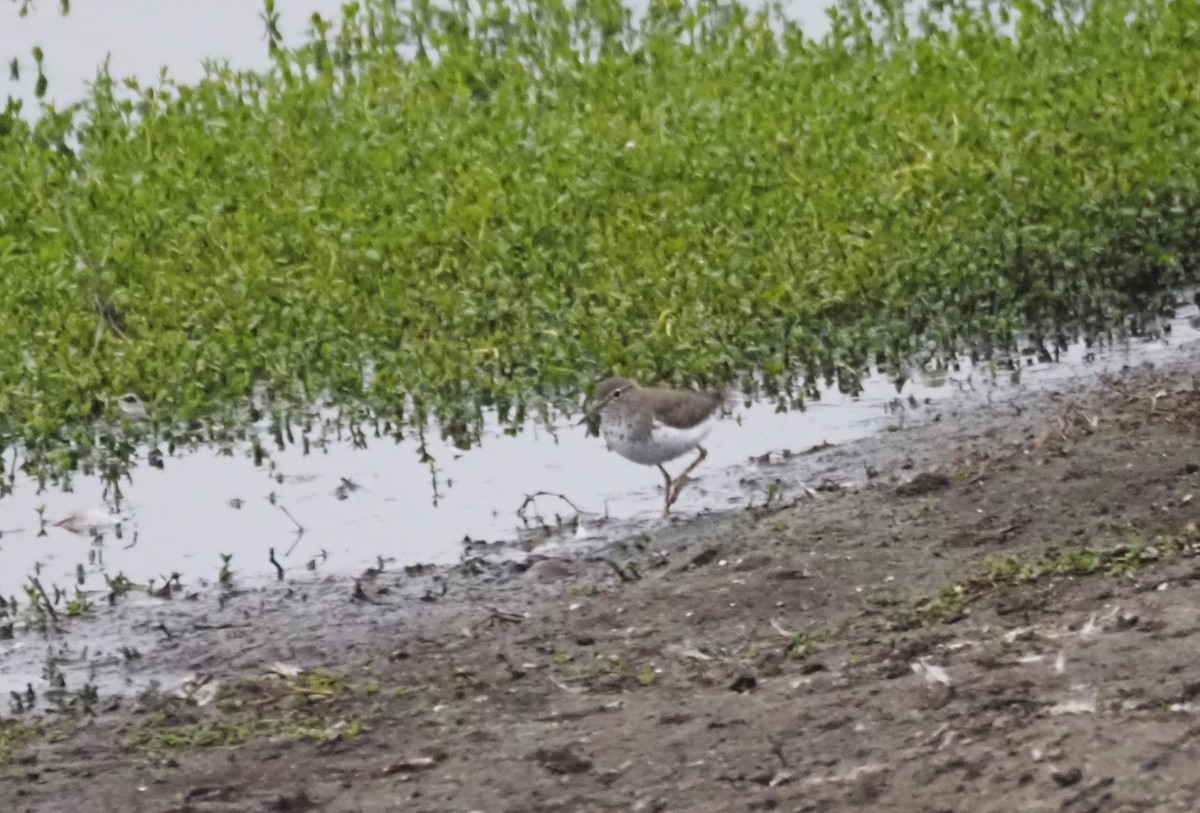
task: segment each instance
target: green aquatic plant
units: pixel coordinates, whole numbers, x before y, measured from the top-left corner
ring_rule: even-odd
[[[867,368],[878,365],[901,380],[918,364],[942,364],[958,352],[994,358],[1030,345],[1052,353],[1079,335],[1098,341],[1117,331],[1153,332],[1179,286],[1195,281],[1200,239],[1200,6],[1145,0],[954,0],[921,6],[894,0],[841,0],[830,13],[831,32],[815,41],[772,6],[755,13],[737,4],[654,0],[639,18],[615,0],[484,0],[441,5],[363,0],[332,21],[313,16],[309,41],[293,48],[269,36],[274,68],[260,75],[213,64],[197,85],[119,80],[102,70],[82,103],[29,116],[13,103],[0,116],[0,439],[43,482],[82,467],[119,482],[143,440],[171,450],[200,443],[239,444],[261,418],[277,446],[347,429],[352,440],[415,434],[422,450],[429,421],[462,449],[478,441],[488,409],[511,431],[558,406],[569,410],[601,373],[665,383],[729,384],[796,408],[824,381],[853,392]]]

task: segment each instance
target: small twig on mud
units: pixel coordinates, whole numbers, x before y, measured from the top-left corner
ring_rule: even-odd
[[[747,512],[759,517],[767,516],[783,512],[796,506],[803,500],[805,496],[811,496],[815,498],[816,494],[813,490],[806,487],[804,496],[800,496],[786,502],[778,500],[773,503],[765,503],[760,506],[751,505],[746,508]]]
[[[784,628],[780,622],[776,619],[772,619],[769,623],[776,632],[783,637],[788,638],[795,638],[799,633],[794,631],[790,631]]]
[[[1159,399],[1169,395],[1168,391],[1165,389],[1160,389],[1152,394],[1150,397],[1150,413],[1153,414],[1157,408]]]
[[[1128,389],[1122,386],[1116,381],[1105,376],[1101,376],[1099,379],[1100,383],[1112,389],[1129,400],[1136,400],[1136,397],[1130,393]]]
[[[494,607],[486,607],[490,614],[487,620],[488,627],[498,622],[517,624],[523,623],[525,616],[519,613],[504,611]]]
[[[274,546],[269,549],[269,562],[276,568],[277,574],[277,580],[284,580],[284,568],[276,561]]]
[[[570,686],[563,682],[551,676],[548,681],[557,688],[569,694],[583,694],[585,690],[583,687],[576,687]]]
[[[428,756],[420,756],[404,759],[386,766],[380,770],[380,775],[387,776],[394,774],[407,774],[415,771],[427,769],[432,767],[438,762],[437,758]]]

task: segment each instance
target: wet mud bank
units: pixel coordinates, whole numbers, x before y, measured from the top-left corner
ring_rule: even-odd
[[[46,633],[17,630],[1,663],[13,694],[0,722],[0,803],[13,810],[115,809],[156,811],[363,810],[469,811],[632,810],[1191,810],[1200,794],[1194,767],[1200,727],[1200,532],[1200,397],[1191,375],[1200,354],[1192,344],[1158,364],[1058,382],[1054,387],[946,406],[922,421],[849,444],[765,457],[746,473],[746,488],[776,495],[749,508],[686,519],[600,546],[564,543],[521,560],[480,549],[452,567],[373,568],[354,577],[305,575],[275,583],[183,584],[163,598],[132,591],[91,617],[48,619]]]

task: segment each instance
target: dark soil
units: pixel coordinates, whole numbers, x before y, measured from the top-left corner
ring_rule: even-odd
[[[859,489],[828,487],[792,504],[697,519],[579,560],[514,564],[475,562],[451,570],[371,573],[356,584],[342,580],[275,586],[140,611],[143,636],[161,621],[172,636],[120,666],[134,682],[142,673],[205,672],[220,686],[204,705],[155,690],[114,699],[62,692],[56,713],[26,712],[0,720],[0,810],[35,811],[671,811],[1105,811],[1196,810],[1200,801],[1200,560],[1193,558],[1200,515],[1200,394],[1187,374],[1129,370],[1119,382],[1033,395],[817,455],[831,474],[867,461],[881,473]]]

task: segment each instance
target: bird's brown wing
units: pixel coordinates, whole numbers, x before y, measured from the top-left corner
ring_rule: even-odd
[[[654,417],[661,422],[683,429],[689,429],[701,423],[721,407],[726,397],[721,393],[696,392],[692,391],[674,392],[663,390],[654,390],[653,404]]]

